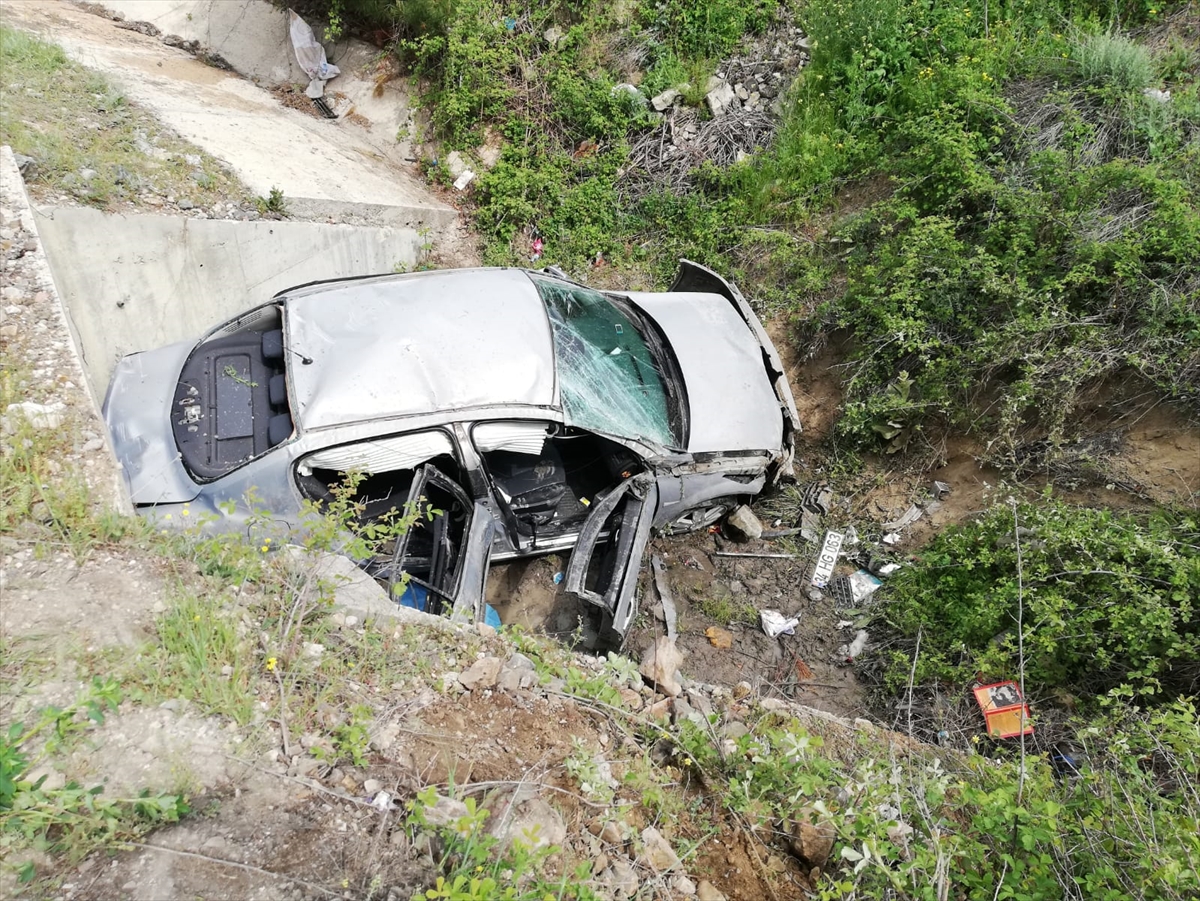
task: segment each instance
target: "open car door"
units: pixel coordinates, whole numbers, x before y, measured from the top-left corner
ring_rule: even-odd
[[[636,588],[643,555],[648,542],[658,498],[658,488],[654,476],[644,473],[624,480],[612,491],[597,502],[583,525],[565,575],[565,589],[601,609],[603,621],[602,635],[618,646],[622,645],[636,613]]]
[[[448,614],[453,621],[477,623],[485,620],[484,592],[495,529],[491,514],[481,505],[471,500],[459,485],[433,466],[426,464],[415,471],[405,510],[418,513],[417,519],[397,541],[388,572],[389,596],[398,603],[434,614]]]

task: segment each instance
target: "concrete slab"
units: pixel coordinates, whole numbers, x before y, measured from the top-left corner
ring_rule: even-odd
[[[414,268],[425,240],[416,230],[285,221],[202,220],[158,215],[110,215],[90,208],[60,207],[36,210],[36,220],[55,279],[75,327],[84,367],[95,393],[103,398],[115,361],[125,354],[197,337],[208,328],[292,286],[316,280],[393,271],[399,267]]]
[[[410,170],[364,138],[365,130],[348,122],[319,119],[282,107],[270,93],[231,72],[215,69],[155,38],[117,28],[113,22],[83,11],[61,0],[26,0],[20,3],[4,2],[5,24],[33,31],[61,45],[74,59],[109,76],[129,98],[150,110],[182,136],[222,160],[255,192],[265,196],[273,186],[282,190],[292,211],[309,216],[339,216],[351,213],[380,224],[437,228],[451,225],[458,217],[455,210],[434,197]],[[237,0],[230,7],[245,5]]]
[[[163,36],[174,35],[193,41],[227,61],[236,72],[266,86],[303,85],[309,80],[296,61],[290,41],[287,10],[262,0],[102,0],[101,7],[125,17],[127,22],[146,22],[161,30]],[[400,163],[412,159],[416,104],[404,78],[378,78],[379,74],[394,75],[382,50],[355,38],[347,37],[324,43],[328,60],[339,67],[342,74],[328,83],[327,91],[346,96],[349,105],[337,105],[343,116],[355,113],[370,124],[361,137],[383,154]],[[324,23],[314,19],[307,20],[319,39],[324,35]]]

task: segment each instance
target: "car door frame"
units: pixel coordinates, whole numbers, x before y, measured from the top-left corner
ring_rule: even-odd
[[[595,503],[595,509],[584,522],[567,566],[564,581],[565,590],[601,610],[607,621],[607,625],[623,644],[637,611],[636,588],[658,503],[660,479],[648,472],[628,477]],[[602,541],[612,542],[614,538],[605,526],[613,514],[620,516],[620,524],[616,531],[616,546],[606,552],[614,555],[612,572],[607,574],[607,584],[596,585],[597,591],[587,587],[596,552]]]
[[[415,510],[430,482],[449,492],[462,506],[468,518],[458,552],[459,558],[458,571],[451,586],[438,586],[409,575],[404,587],[415,581],[429,593],[436,594],[450,604],[449,618],[454,622],[479,623],[484,621],[486,612],[484,597],[496,524],[489,510],[466,493],[462,486],[428,462],[416,467],[405,506],[405,510]],[[400,564],[414,533],[411,527],[398,537],[387,572],[389,598],[396,603],[400,603],[396,589],[404,574]]]

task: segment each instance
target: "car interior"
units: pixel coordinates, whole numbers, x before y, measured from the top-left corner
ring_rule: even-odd
[[[577,529],[587,517],[590,505],[597,496],[641,468],[640,459],[627,448],[589,432],[547,424],[548,431],[540,449],[535,453],[504,448],[488,450],[477,437],[476,443],[489,475],[499,495],[511,528],[524,537],[553,536]]]

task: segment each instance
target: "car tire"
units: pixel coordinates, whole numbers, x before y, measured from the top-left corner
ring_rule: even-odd
[[[708,528],[717,522],[737,506],[737,499],[732,497],[715,498],[703,506],[690,510],[668,523],[662,531],[666,534],[684,534],[700,531]]]

